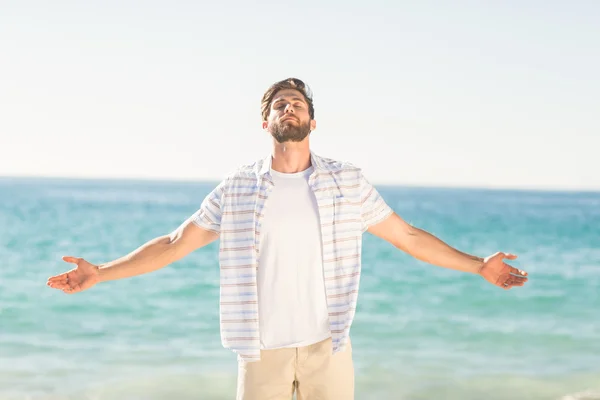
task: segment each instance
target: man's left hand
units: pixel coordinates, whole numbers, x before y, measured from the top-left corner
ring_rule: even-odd
[[[517,259],[516,255],[499,252],[484,259],[483,264],[479,272],[488,282],[507,290],[515,286],[523,286],[528,279],[528,275],[525,271],[514,268],[504,262],[504,258],[511,260]]]

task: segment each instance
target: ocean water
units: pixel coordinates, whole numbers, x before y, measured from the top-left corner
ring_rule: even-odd
[[[528,271],[531,279],[525,287],[505,291],[488,284],[479,277],[423,264],[367,233],[364,238],[363,271],[356,319],[351,331],[356,372],[356,399],[513,399],[600,399],[600,193],[585,193],[379,187],[382,196],[406,220],[433,233],[460,250],[484,256],[502,250],[520,255],[513,265]],[[71,267],[60,259],[64,255],[81,256],[96,264],[122,256],[151,238],[171,231],[197,209],[214,183],[189,183],[2,178],[0,182],[0,399],[113,399],[231,399],[235,398],[236,356],[220,346],[218,319],[218,246],[217,242],[158,272],[125,280],[100,284],[88,291],[71,296],[44,286],[47,278]]]

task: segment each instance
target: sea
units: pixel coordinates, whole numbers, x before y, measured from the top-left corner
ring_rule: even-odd
[[[506,291],[487,283],[481,277],[429,265],[417,260],[368,233],[363,236],[363,266],[356,318],[351,330],[355,367],[357,400],[493,399],[520,400],[600,400],[600,192],[573,192],[377,186],[382,196],[401,217],[463,251],[483,257],[502,250],[519,256],[512,264],[530,273],[527,285]],[[218,241],[157,272],[124,280],[102,283],[85,292],[69,295],[45,286],[47,278],[72,268],[60,258],[69,254],[99,264],[124,256],[150,239],[171,232],[196,211],[216,183],[119,180],[91,180],[5,177],[0,179],[0,400],[50,399],[139,400],[235,399],[237,356],[221,346],[219,334],[219,286]]]

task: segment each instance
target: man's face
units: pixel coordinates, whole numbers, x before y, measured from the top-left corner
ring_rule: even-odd
[[[303,96],[299,91],[292,89],[284,89],[277,92],[271,103],[270,113],[267,121],[263,121],[263,129],[267,129],[276,140],[280,143],[289,142],[299,142],[305,139],[311,131],[315,129],[316,125],[315,121],[310,119],[308,105]]]

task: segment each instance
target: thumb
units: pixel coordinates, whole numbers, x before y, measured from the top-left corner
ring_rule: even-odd
[[[516,259],[517,257],[517,255],[509,253],[504,253],[504,258],[506,258],[512,260]]]
[[[74,257],[70,256],[64,256],[62,257],[63,261],[71,263],[78,264],[81,260],[81,258]]]

